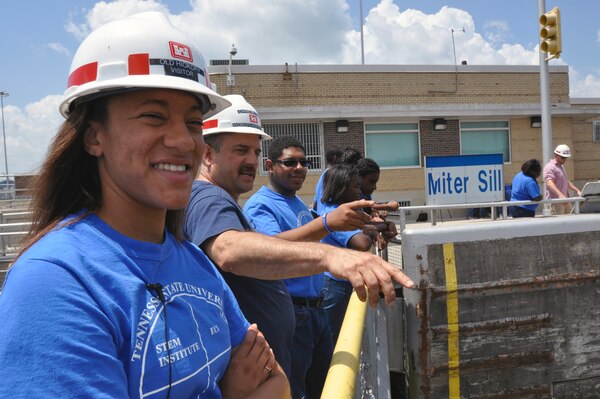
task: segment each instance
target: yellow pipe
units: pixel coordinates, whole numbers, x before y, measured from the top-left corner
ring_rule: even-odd
[[[358,298],[355,292],[353,292],[350,299],[342,325],[322,394],[320,399],[352,399],[354,396],[356,377],[359,369],[360,354],[367,308],[367,302],[361,302]]]

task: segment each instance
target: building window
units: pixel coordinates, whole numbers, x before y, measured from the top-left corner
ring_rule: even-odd
[[[288,123],[284,124],[263,124],[264,131],[274,139],[283,136],[292,136],[298,139],[304,145],[306,152],[306,158],[311,161],[312,165],[308,169],[309,171],[320,172],[324,163],[323,140],[322,125],[319,123]],[[264,165],[268,156],[271,140],[266,140],[261,143],[262,150],[260,162],[260,171],[262,175],[267,174]]]
[[[376,161],[381,168],[408,167],[420,167],[420,149],[419,140],[418,123],[371,123],[365,125],[365,134],[366,156]]]
[[[600,143],[600,121],[594,121],[592,122],[593,134],[593,142],[595,142]]]
[[[508,121],[483,121],[479,122],[460,122],[461,146],[461,155],[494,154],[499,153],[503,154],[503,162],[510,162],[510,130]]]

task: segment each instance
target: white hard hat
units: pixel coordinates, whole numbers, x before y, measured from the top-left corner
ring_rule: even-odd
[[[154,11],[140,13],[108,23],[94,31],[82,42],[73,59],[68,80],[68,84],[59,108],[62,115],[67,117],[74,102],[85,101],[108,94],[131,90],[149,88],[160,88],[182,90],[198,95],[202,105],[204,117],[209,117],[229,106],[229,102],[213,90],[202,54],[194,43],[170,24],[164,14]]]
[[[255,134],[259,135],[261,139],[271,139],[271,136],[265,133],[261,124],[260,118],[254,107],[247,102],[243,96],[239,95],[227,95],[223,97],[233,104],[205,121],[203,125],[203,136],[221,133],[232,133]]]
[[[567,145],[563,144],[559,145],[558,145],[554,151],[554,153],[562,157],[568,158],[571,157],[571,153],[570,149]]]

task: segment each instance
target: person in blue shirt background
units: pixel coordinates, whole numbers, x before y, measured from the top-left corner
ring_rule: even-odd
[[[328,169],[335,164],[342,163],[354,165],[362,158],[362,154],[358,149],[351,147],[346,147],[343,152],[338,150],[328,151],[327,166],[325,170],[322,173],[315,188],[315,193],[313,202],[311,206],[311,212],[315,218],[324,213],[319,208],[322,204],[321,200],[323,188],[323,181]]]
[[[376,230],[378,231],[365,232],[373,238],[377,248],[382,249],[386,247],[390,239],[394,237],[398,234],[395,224],[391,221],[385,220],[388,214],[387,210],[380,209],[376,210],[371,207],[362,209],[371,216],[371,222],[365,226],[365,229]],[[380,177],[380,168],[376,161],[370,158],[360,158],[356,163],[356,168],[358,171],[359,181],[360,199],[373,200],[373,193],[377,188],[377,184]],[[390,202],[386,205],[397,211],[398,202]]]
[[[348,164],[339,164],[331,167],[325,176],[324,180],[322,200],[322,211],[324,215],[336,209],[341,205],[348,202],[354,201],[360,197],[360,186],[358,169]],[[345,313],[353,288],[349,282],[326,272],[324,277],[323,296],[323,308],[331,330],[334,344],[336,343]],[[370,251],[373,241],[380,233],[375,229],[363,229],[348,231],[332,231],[320,241],[324,243],[339,247],[363,251]]]
[[[510,201],[523,201],[525,200],[538,201],[542,199],[542,195],[538,184],[536,180],[541,174],[542,170],[541,165],[536,159],[530,159],[521,165],[521,171],[513,178]],[[537,204],[530,205],[520,205],[512,207],[511,214],[514,218],[525,217],[534,217]]]
[[[358,197],[326,216],[314,218],[296,193],[304,183],[310,163],[307,159],[303,144],[291,135],[275,138],[270,145],[265,167],[269,174],[269,185],[261,187],[244,205],[244,211],[258,232],[290,241],[318,241],[327,235],[329,230],[352,230],[363,227],[370,217],[359,209],[369,205],[370,201],[358,201]],[[296,323],[293,345],[290,349],[292,361],[290,380],[293,398],[316,398],[320,397],[333,350],[330,329],[321,306],[322,302],[323,273],[313,275],[284,279],[293,304]],[[294,259],[288,259],[284,262],[294,263]]]
[[[315,188],[315,194],[313,202],[310,208],[311,212],[315,218],[319,216],[318,215],[317,208],[320,201],[319,199],[322,193],[322,188],[324,175],[329,168],[334,165],[340,162],[343,154],[341,150],[336,148],[328,150],[325,154],[325,158],[326,164],[324,170],[321,174]]]

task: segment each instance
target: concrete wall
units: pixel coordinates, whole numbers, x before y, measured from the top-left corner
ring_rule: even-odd
[[[446,398],[453,389],[455,397],[486,398],[593,398],[600,392],[600,233],[600,215],[574,215],[574,216],[513,220],[407,229],[402,235],[402,253],[405,273],[419,283],[419,290],[404,290],[406,301],[407,371],[411,398]]]

